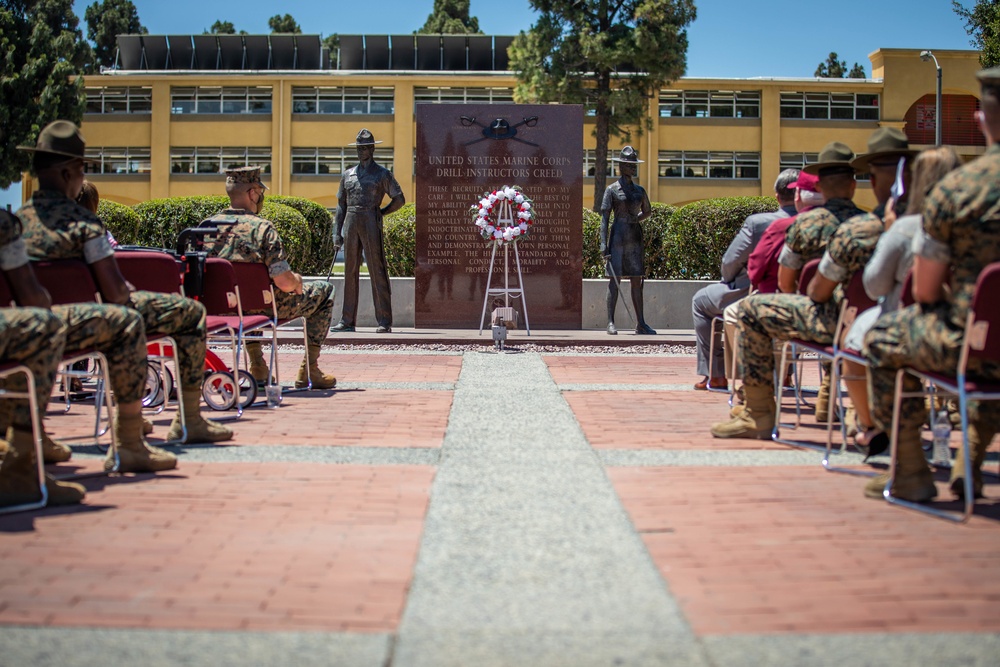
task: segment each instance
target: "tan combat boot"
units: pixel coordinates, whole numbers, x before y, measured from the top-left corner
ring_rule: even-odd
[[[119,472],[154,472],[174,469],[177,464],[176,456],[162,449],[146,444],[142,434],[142,415],[133,415],[125,416],[118,414],[115,419],[114,425],[118,455],[120,459]],[[110,447],[103,468],[110,473],[115,467],[114,450]]]
[[[182,404],[171,424],[167,437],[167,441],[176,441],[182,439],[183,431],[181,419],[182,410],[187,429],[187,436],[184,443],[207,442],[218,442],[232,439],[233,433],[231,429],[214,421],[204,419],[200,412],[201,388],[198,384],[190,387],[182,387]]]
[[[267,383],[269,379],[269,370],[266,364],[262,349],[261,343],[253,341],[248,341],[245,345],[249,360],[249,371],[259,386]]]
[[[829,416],[830,390],[831,377],[829,373],[824,373],[817,394],[815,406],[815,419],[818,424],[826,424]]]
[[[154,429],[154,424],[149,420],[144,417],[142,421],[143,425],[143,434],[148,435],[152,433]]]
[[[994,433],[980,429],[975,422],[970,422],[968,436],[970,447],[971,460],[973,475],[973,498],[984,498],[983,489],[983,481],[981,467],[986,455],[986,451],[993,438]],[[956,458],[950,475],[949,487],[956,497],[965,500],[964,471],[964,442],[960,442]]]
[[[295,384],[295,388],[304,388],[308,386],[311,378],[312,389],[331,389],[336,387],[336,377],[322,372],[318,366],[318,360],[320,352],[320,346],[310,344],[307,349],[307,355],[304,359],[299,371]],[[307,373],[307,364],[308,366],[308,376]]]
[[[744,385],[744,389],[746,401],[742,410],[733,416],[730,421],[712,425],[711,432],[714,437],[721,438],[751,438],[770,439],[775,421],[775,409],[774,396],[768,387]]]
[[[0,465],[0,506],[10,506],[23,504],[39,500],[40,494],[36,465],[34,440],[31,432],[19,430],[10,427],[7,432],[7,442],[9,446]],[[46,474],[45,479],[48,495],[47,506],[67,505],[79,503],[85,497],[85,489],[80,484],[56,481]]]
[[[936,497],[937,492],[933,477],[922,449],[919,429],[900,433],[897,453],[896,474],[891,492],[893,497],[912,502],[927,502]],[[889,473],[877,475],[866,484],[864,491],[866,497],[880,499],[884,497],[884,491],[889,479]]]
[[[54,441],[47,433],[43,432],[42,437],[42,447],[44,463],[49,464],[59,463],[67,461],[72,457],[72,450],[67,445]]]

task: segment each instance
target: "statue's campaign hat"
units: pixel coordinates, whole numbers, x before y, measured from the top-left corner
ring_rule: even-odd
[[[358,134],[356,138],[356,142],[348,145],[352,146],[373,145],[383,143],[380,141],[375,141],[371,132],[367,129],[362,129]]]
[[[818,156],[818,161],[804,166],[802,172],[817,175],[821,177],[841,173],[855,173],[851,163],[855,156],[854,152],[846,145],[840,142],[831,142],[822,149]]]
[[[645,162],[640,160],[637,152],[632,146],[626,146],[620,151],[620,156],[616,158],[612,158],[613,161],[636,164]]]
[[[69,159],[80,159],[87,160],[85,153],[85,141],[79,128],[73,122],[65,120],[56,120],[45,126],[40,133],[35,146],[17,146],[19,150],[65,157]]]
[[[265,189],[268,189],[260,179],[261,166],[247,166],[225,170],[227,185],[232,184],[240,184],[259,185]]]
[[[882,165],[896,167],[900,157],[910,158],[916,155],[918,151],[910,149],[905,133],[897,128],[884,127],[876,130],[868,140],[868,152],[856,157],[850,164],[859,172],[866,172],[870,165]]]

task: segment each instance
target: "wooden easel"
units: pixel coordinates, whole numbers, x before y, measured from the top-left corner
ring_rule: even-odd
[[[493,269],[497,253],[497,243],[493,242],[488,272],[488,276],[479,331],[482,335],[488,304],[493,296],[504,295],[504,306],[509,308],[511,296],[515,299],[520,297],[526,332],[530,337],[530,328],[523,286],[523,281],[517,243],[507,242],[503,243],[504,279],[504,286],[500,288],[491,288]],[[515,224],[510,201],[504,200],[500,205],[496,227],[500,229],[506,226],[511,226]],[[511,246],[513,246],[515,265],[517,272],[517,284],[514,288],[510,286],[510,264],[509,259]]]

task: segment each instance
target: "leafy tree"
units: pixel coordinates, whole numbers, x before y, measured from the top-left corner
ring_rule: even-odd
[[[79,21],[72,9],[72,0],[0,0],[0,101],[0,176],[0,189],[20,179],[21,171],[27,170],[30,164],[30,153],[16,150],[17,145],[33,145],[42,127],[55,119],[65,119],[80,123],[85,103],[82,74],[92,59],[91,51],[79,28]]]
[[[529,0],[531,7],[541,13],[529,31],[518,34],[509,50],[511,68],[517,71],[518,80],[514,94],[517,101],[578,103],[595,116],[596,148],[594,209],[599,208],[606,185],[607,151],[610,134],[630,142],[633,131],[640,135],[650,125],[646,117],[650,97],[671,81],[683,75],[686,69],[687,34],[685,28],[697,17],[694,0]]]
[[[838,60],[838,56],[836,52],[831,52],[826,61],[820,63],[817,67],[814,73],[814,77],[829,78],[843,78],[847,71],[846,62],[842,60]]]
[[[322,40],[322,44],[327,48],[330,55],[330,69],[337,69],[339,54],[339,35],[335,33],[326,37]]]
[[[298,24],[290,14],[285,14],[284,16],[276,15],[272,17],[267,21],[272,33],[286,33],[301,34],[302,30]]]
[[[976,0],[975,6],[970,10],[957,1],[952,1],[953,10],[965,21],[967,33],[972,37],[971,44],[980,50],[980,64],[985,68],[1000,65],[1000,0]]]
[[[435,0],[433,10],[422,28],[416,32],[420,34],[482,34],[479,28],[478,19],[469,15],[470,9],[470,0]]]
[[[857,63],[854,64],[850,71],[847,75],[848,78],[859,78],[863,79],[866,78],[866,73],[864,67]]]
[[[113,67],[117,48],[117,34],[147,34],[147,29],[141,24],[136,7],[131,0],[105,0],[101,2],[95,2],[86,8],[84,16],[87,26],[87,37],[94,45],[93,49],[95,64],[98,68],[102,66]]]
[[[203,34],[227,35],[235,35],[237,32],[232,22],[218,20],[214,22],[210,29],[204,32]],[[249,34],[245,31],[240,29],[239,34],[244,35]]]

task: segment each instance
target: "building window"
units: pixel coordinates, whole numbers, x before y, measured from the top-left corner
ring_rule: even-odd
[[[394,89],[390,87],[299,87],[292,87],[293,105],[293,113],[310,114],[365,114],[390,115],[394,113]]]
[[[660,92],[659,109],[660,118],[760,118],[760,91],[702,91],[680,90],[664,90]]]
[[[822,120],[859,120],[864,121],[879,120],[879,95],[875,94],[827,92],[780,92],[780,113],[782,118],[789,119]]]
[[[91,174],[149,174],[151,170],[150,147],[96,147],[86,149],[86,157],[94,162],[85,163],[85,172]]]
[[[596,174],[596,150],[587,148],[584,152],[583,163],[583,173],[584,177],[594,177]],[[613,175],[613,163],[612,161],[613,153],[610,149],[607,154],[606,167],[606,176],[609,177]]]
[[[85,113],[99,114],[151,113],[152,99],[151,87],[89,87],[85,89],[86,99]]]
[[[171,89],[171,114],[270,114],[272,110],[272,88],[268,86],[259,87],[175,87]]]
[[[414,103],[481,103],[490,104],[513,103],[513,89],[508,87],[499,87],[495,88],[485,87],[481,88],[465,87],[414,87]]]
[[[341,175],[347,168],[357,165],[358,161],[356,149],[352,147],[342,147],[326,148],[318,147],[316,148],[292,148],[292,154],[291,158],[293,175]],[[389,171],[393,171],[393,148],[376,148],[374,154],[374,160]]]
[[[662,178],[701,178],[724,179],[747,179],[758,180],[760,176],[760,153],[724,151],[660,151],[658,157],[658,175]]]
[[[946,145],[959,146],[985,146],[986,142],[975,118],[975,112],[981,108],[981,101],[972,95],[952,94],[943,94],[942,99],[942,143]],[[905,116],[906,125],[904,130],[911,144],[934,144],[936,128],[936,94],[927,94],[915,102],[908,110]]]
[[[271,147],[171,147],[170,154],[171,174],[219,174],[225,169],[229,169],[247,166],[260,166],[263,174],[271,173]]]

